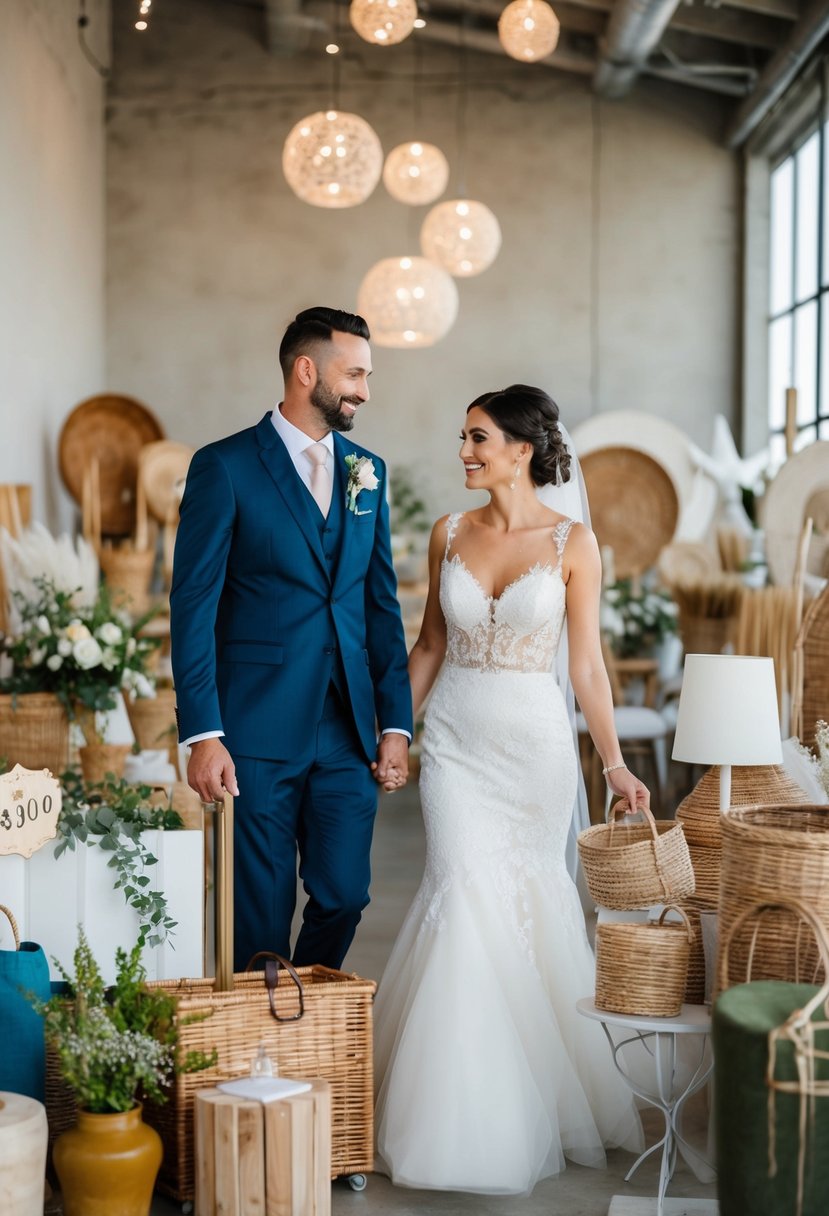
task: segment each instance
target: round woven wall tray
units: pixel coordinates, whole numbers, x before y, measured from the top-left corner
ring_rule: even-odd
[[[581,459],[594,450],[620,446],[641,451],[655,459],[671,476],[679,498],[679,517],[675,540],[701,541],[706,538],[714,519],[719,497],[715,482],[696,467],[688,435],[673,423],[643,411],[629,410],[606,410],[594,415],[574,428],[572,438],[575,449]]]
[[[616,574],[620,578],[642,573],[656,563],[662,550],[673,538],[679,514],[679,501],[673,481],[662,465],[643,452],[627,447],[610,447],[589,452],[581,461],[589,500],[592,525],[600,546],[608,545],[613,549]]]
[[[60,435],[58,452],[60,472],[68,491],[77,501],[81,501],[84,471],[92,459],[98,460],[101,498],[101,529],[107,535],[129,535],[134,527],[138,453],[143,445],[164,438],[164,429],[149,409],[134,398],[115,394],[104,394],[89,398],[74,408],[65,421]]]
[[[185,477],[194,452],[193,448],[185,444],[169,440],[161,440],[144,445],[139,455],[139,475],[150,513],[160,522],[166,522],[175,511],[180,500],[180,484]]]
[[[786,461],[766,490],[762,506],[762,523],[765,533],[766,558],[773,582],[784,587],[792,583],[799,539],[808,508],[817,514],[816,527],[820,528],[825,515],[824,491],[829,495],[829,441],[816,441],[795,454]],[[807,568],[810,573],[820,575],[826,572],[820,568],[813,568],[818,561],[822,566],[825,556],[822,536],[815,536],[807,558]]]

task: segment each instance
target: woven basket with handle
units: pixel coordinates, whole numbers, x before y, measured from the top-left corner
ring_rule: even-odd
[[[629,804],[621,798],[612,808],[610,822],[586,829],[578,836],[578,848],[590,895],[600,905],[610,909],[628,910],[646,908],[654,904],[681,899],[694,893],[694,875],[688,847],[681,824],[670,821],[656,821],[649,810],[641,809],[645,823],[618,825],[618,817],[629,812]]]
[[[805,939],[790,914],[777,910],[769,913],[749,943],[745,934],[732,933],[732,926],[741,922],[741,912],[760,903],[778,903],[800,900],[808,904],[823,925],[829,930],[829,805],[809,804],[732,807],[722,815],[723,846],[720,900],[720,942],[717,973],[722,988],[743,981],[750,953],[753,978],[817,983],[820,964],[815,942]],[[723,969],[723,942],[731,941],[727,956],[731,963]]]
[[[682,908],[677,906],[683,922],[678,924],[664,920],[671,907],[664,908],[657,923],[601,922],[596,931],[596,983],[595,1004],[600,1009],[635,1016],[674,1017],[680,1013],[686,990],[690,951],[694,935],[688,916]]]

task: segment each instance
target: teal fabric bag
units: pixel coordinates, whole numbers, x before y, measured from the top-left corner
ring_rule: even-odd
[[[31,942],[20,942],[16,923],[10,911],[0,904],[0,909],[7,917],[12,927],[16,949],[0,950],[0,1090],[22,1094],[43,1102],[45,1094],[45,1045],[43,1020],[32,1007],[29,994],[47,1002],[51,994],[48,962],[41,946]]]

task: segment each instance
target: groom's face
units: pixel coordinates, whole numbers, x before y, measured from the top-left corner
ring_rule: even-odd
[[[318,360],[314,360],[317,375],[316,382],[310,392],[310,399],[321,421],[330,429],[344,432],[352,429],[357,411],[370,397],[368,378],[372,372],[370,347],[366,340],[356,335],[335,332],[322,349]]]

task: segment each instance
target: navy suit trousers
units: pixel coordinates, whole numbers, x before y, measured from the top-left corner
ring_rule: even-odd
[[[369,768],[352,717],[332,683],[315,733],[302,753],[284,761],[234,756],[240,794],[236,801],[234,853],[235,912],[234,949],[236,970],[242,970],[256,951],[270,950],[291,958],[290,935],[296,900],[297,866],[308,899],[293,955],[295,965],[321,964],[339,969],[369,898],[371,841],[377,805],[377,785]]]

